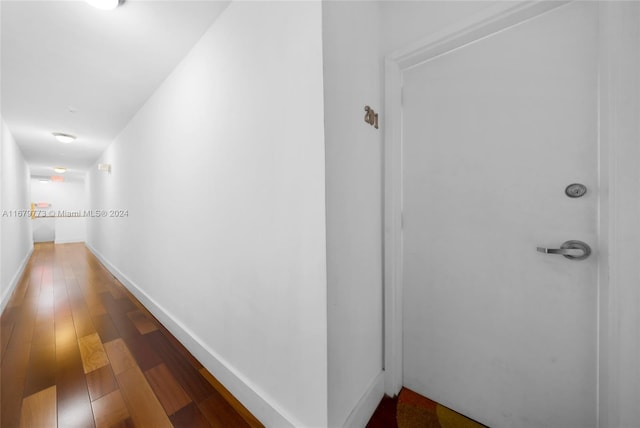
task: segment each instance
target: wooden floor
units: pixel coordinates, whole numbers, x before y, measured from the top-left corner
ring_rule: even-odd
[[[368,423],[367,422],[366,428],[398,428],[396,415],[397,409],[397,396],[393,398],[385,395],[382,399]]]
[[[115,427],[259,427],[263,426],[209,374],[197,360],[163,327],[146,310],[93,256],[82,244],[37,244],[24,275],[1,317],[0,344],[1,361],[0,382],[1,407],[0,424],[1,428],[24,427],[36,428]]]

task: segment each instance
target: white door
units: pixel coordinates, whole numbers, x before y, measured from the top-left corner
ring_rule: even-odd
[[[439,56],[403,72],[402,160],[403,258],[403,385],[494,428],[588,428],[596,425],[597,261],[597,131],[598,127],[597,82],[597,3],[576,1]],[[568,240],[579,240],[590,244],[594,252],[585,260],[570,260],[560,255],[537,252],[537,247],[557,248]],[[566,186],[575,182],[585,185],[588,193],[578,199],[565,195]]]

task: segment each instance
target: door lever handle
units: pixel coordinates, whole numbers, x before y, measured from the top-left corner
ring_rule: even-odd
[[[537,251],[542,253],[549,254],[557,254],[562,255],[566,258],[573,260],[583,260],[587,258],[591,253],[591,249],[588,244],[581,241],[571,240],[563,243],[560,248],[556,249],[540,247],[537,247]]]
[[[561,249],[563,248],[555,249],[541,247],[537,247],[537,251],[540,252],[548,254],[553,254],[568,255],[572,256],[577,257],[583,256],[585,254],[584,250],[580,249]]]

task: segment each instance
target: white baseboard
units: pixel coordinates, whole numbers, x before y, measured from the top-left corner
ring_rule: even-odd
[[[267,399],[268,395],[256,387],[252,386],[250,381],[236,371],[191,331],[119,270],[89,243],[85,243],[86,247],[93,253],[109,272],[115,276],[204,366],[216,379],[217,379],[261,422],[268,427],[290,427],[303,426],[290,416],[285,417],[287,412],[280,410]]]
[[[74,237],[76,238],[71,237],[73,238],[60,239],[56,238],[55,243],[58,244],[79,244],[85,241],[84,237]]]
[[[20,265],[18,269],[15,273],[7,289],[6,289],[1,297],[0,304],[0,312],[4,310],[13,292],[20,281],[29,260],[32,254],[34,249],[33,244],[30,249],[27,253]]]
[[[366,426],[376,409],[384,395],[384,373],[382,370],[374,379],[367,390],[361,398],[355,408],[354,408],[345,422],[344,427],[353,428],[362,428]]]
[[[60,244],[79,243],[84,243],[85,239],[83,238],[75,238],[77,239],[72,238],[71,239],[67,239],[61,240],[56,239],[54,243],[56,244]]]

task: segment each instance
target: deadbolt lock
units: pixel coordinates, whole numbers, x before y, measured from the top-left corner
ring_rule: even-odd
[[[573,183],[573,184],[568,185],[565,190],[565,193],[568,197],[573,198],[578,198],[583,196],[586,194],[587,190],[586,186],[582,184],[577,183]]]

